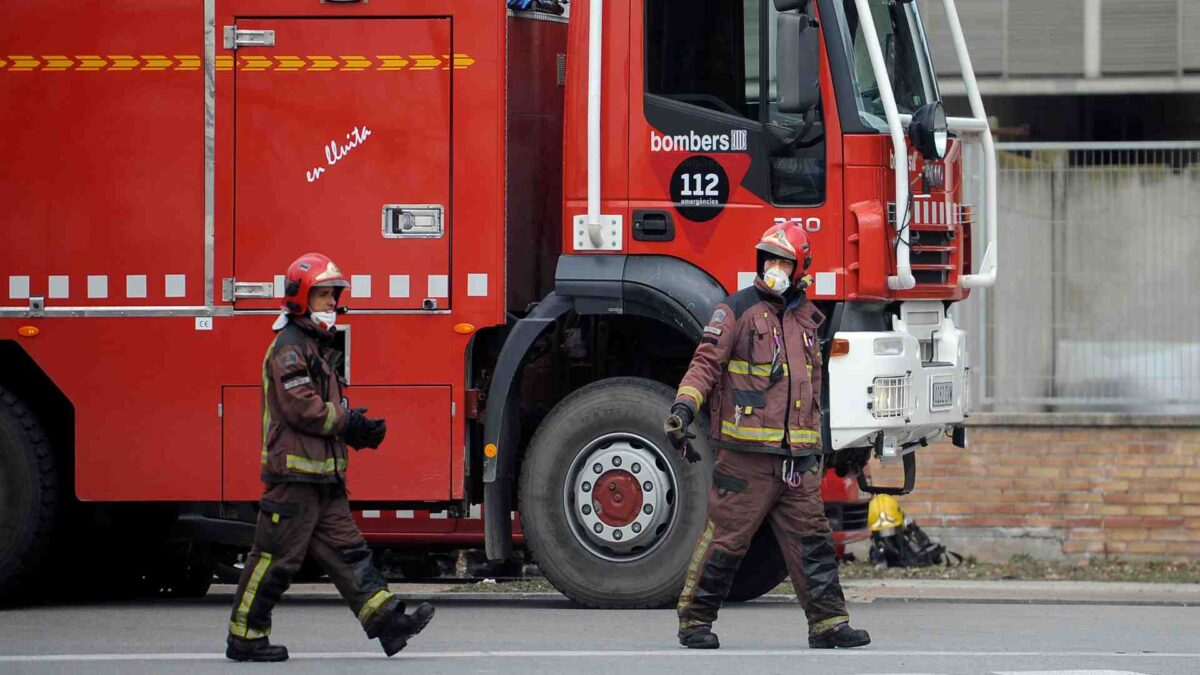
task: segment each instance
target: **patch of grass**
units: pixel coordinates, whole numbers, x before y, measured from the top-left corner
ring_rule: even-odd
[[[1062,581],[1152,582],[1165,583],[1200,583],[1200,561],[1129,561],[1118,558],[1099,558],[1077,562],[1052,562],[1039,560],[1020,553],[1004,563],[982,563],[971,557],[956,567],[878,568],[868,563],[862,562],[843,563],[840,567],[840,576],[844,579],[912,579]]]
[[[505,580],[486,582],[479,582],[455,586],[450,589],[450,593],[535,593],[558,592],[545,578],[527,578],[516,580]]]

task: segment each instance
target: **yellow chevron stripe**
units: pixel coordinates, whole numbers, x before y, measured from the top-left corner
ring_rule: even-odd
[[[304,69],[308,63],[302,58],[295,56],[276,56],[275,59],[278,63],[276,70],[283,72],[292,72]]]
[[[402,70],[408,67],[411,62],[403,56],[397,55],[382,55],[377,57],[381,62],[379,70],[385,71]]]
[[[149,55],[142,57],[145,62],[144,69],[150,71],[168,70],[174,64],[173,60],[163,55]]]
[[[266,70],[272,68],[274,64],[270,59],[264,56],[250,55],[240,56],[240,61],[239,70],[249,72],[254,72]]]
[[[412,55],[412,59],[415,61],[412,67],[415,70],[428,70],[436,68],[442,65],[442,60],[436,56],[430,55]]]
[[[136,69],[140,66],[141,60],[137,57],[126,55],[109,55],[109,59],[113,62],[108,70],[119,71],[128,71]]]
[[[46,63],[43,70],[50,71],[62,71],[72,69],[75,63],[74,59],[61,55],[53,55],[49,56],[45,56]]]
[[[307,58],[312,62],[309,69],[313,71],[322,72],[333,70],[338,67],[339,62],[331,56],[308,56]]]
[[[340,57],[344,63],[342,70],[354,72],[365,70],[371,67],[373,63],[371,59],[360,56],[348,56],[344,55]]]
[[[11,63],[9,70],[16,71],[30,71],[35,69],[41,64],[41,60],[37,57],[25,55],[10,55]]]
[[[319,55],[314,56],[274,55],[270,56],[230,54],[216,55],[214,67],[218,71],[261,72],[265,71],[298,72],[302,71],[323,72],[404,71],[459,70],[469,68],[478,62],[468,54],[456,53],[438,56],[429,54],[409,55],[343,55],[339,56]],[[203,58],[198,55],[181,54],[171,55],[154,54],[148,55],[6,55],[0,58],[0,71],[26,72],[35,70],[60,72],[67,71],[91,72],[98,71],[196,71],[203,67]]]

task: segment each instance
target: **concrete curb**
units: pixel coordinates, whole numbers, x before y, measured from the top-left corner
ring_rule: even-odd
[[[1122,583],[1118,582],[893,580],[848,580],[842,583],[849,602],[868,603],[883,601],[1009,604],[1040,604],[1200,606],[1200,584]],[[569,600],[557,592],[453,592],[453,585],[419,584],[394,584],[391,590],[406,601],[430,600],[445,604],[468,603],[545,602],[570,604]],[[301,601],[341,600],[331,584],[305,584],[291,588],[284,600]],[[755,603],[778,604],[796,603],[795,596],[788,594],[771,594],[755,599]],[[232,599],[234,586],[218,585],[208,595],[209,600]]]

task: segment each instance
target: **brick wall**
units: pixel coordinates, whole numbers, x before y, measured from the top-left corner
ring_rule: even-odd
[[[1130,558],[1200,559],[1200,424],[1193,418],[1147,420],[1118,415],[981,415],[972,416],[967,451],[943,441],[918,451],[918,477],[915,492],[899,499],[906,513],[953,550],[985,560],[1006,559],[1014,553],[1028,553],[1040,558],[1077,558],[1108,555]],[[902,472],[898,464],[882,469],[872,464],[876,482],[900,484]]]

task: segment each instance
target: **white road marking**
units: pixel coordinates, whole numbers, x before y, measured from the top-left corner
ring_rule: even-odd
[[[668,650],[566,651],[472,651],[450,652],[404,652],[391,658],[417,660],[497,658],[608,658],[616,657],[654,658],[781,657],[841,658],[906,657],[983,657],[1002,658],[1033,657],[1080,658],[1136,658],[1193,659],[1200,658],[1200,653],[1096,652],[1007,652],[842,650],[741,650],[725,648],[717,651],[705,650],[688,650],[680,648]],[[225,661],[224,653],[206,653],[59,654],[37,655],[0,655],[0,663],[86,662],[159,661]],[[374,659],[385,658],[380,652],[356,652],[291,653],[291,660]],[[1127,671],[1093,670],[1066,670],[1062,671],[992,671],[999,675],[1142,675]]]

